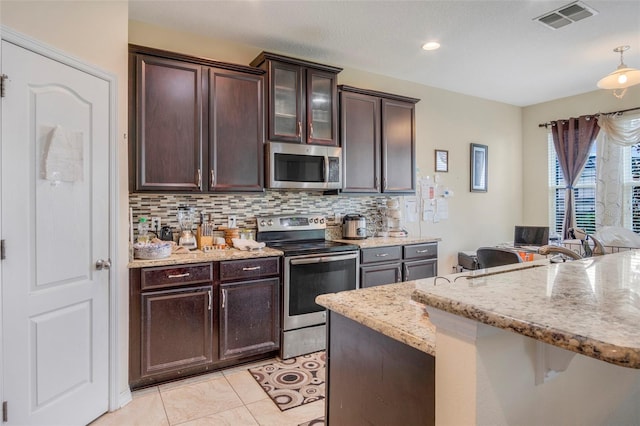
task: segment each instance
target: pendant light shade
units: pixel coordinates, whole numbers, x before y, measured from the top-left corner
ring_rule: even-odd
[[[613,49],[615,53],[620,53],[620,64],[615,71],[606,76],[598,81],[597,86],[602,89],[614,90],[613,95],[619,98],[623,97],[628,87],[640,84],[640,70],[628,67],[623,61],[623,52],[629,49],[629,46],[620,46]]]

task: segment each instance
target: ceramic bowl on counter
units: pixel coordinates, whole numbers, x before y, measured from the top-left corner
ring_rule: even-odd
[[[134,258],[146,260],[161,259],[169,257],[172,253],[172,248],[173,244],[171,242],[167,242],[155,243],[152,242],[148,243],[136,243],[133,245],[134,251]]]

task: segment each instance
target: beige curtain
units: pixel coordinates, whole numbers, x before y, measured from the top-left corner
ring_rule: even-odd
[[[563,239],[569,238],[568,229],[575,226],[574,213],[575,209],[574,202],[574,188],[587,161],[589,152],[599,130],[597,119],[591,116],[581,116],[581,117],[555,121],[551,121],[553,140],[559,163],[563,173],[566,186],[564,223],[563,224]]]
[[[623,194],[624,182],[623,148],[627,146],[632,146],[640,142],[640,114],[621,116],[615,114],[611,115],[599,115],[598,120],[600,131],[598,137],[596,174],[597,178],[596,193],[596,225],[598,229],[604,226],[614,226],[619,227],[623,226],[624,206],[624,198]]]

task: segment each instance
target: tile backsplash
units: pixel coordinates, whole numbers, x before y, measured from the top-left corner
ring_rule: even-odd
[[[279,191],[268,191],[260,194],[232,194],[228,195],[210,194],[149,194],[135,193],[129,195],[129,203],[133,213],[134,227],[140,217],[160,217],[162,225],[170,225],[175,233],[178,229],[176,214],[178,206],[187,205],[195,207],[197,219],[200,213],[204,213],[205,219],[210,215],[216,226],[226,225],[228,215],[235,215],[237,219],[237,226],[241,228],[256,228],[256,216],[295,213],[304,213],[321,214],[333,219],[335,213],[342,215],[350,213],[360,213],[371,219],[376,215],[378,206],[382,205],[389,199],[398,197],[379,196],[361,196],[327,195],[315,192]]]

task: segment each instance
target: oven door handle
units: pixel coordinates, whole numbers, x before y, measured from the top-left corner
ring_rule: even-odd
[[[358,257],[358,253],[353,253],[355,254],[345,255],[327,256],[307,258],[301,259],[291,259],[290,262],[293,265],[311,264],[322,263],[326,263],[344,260],[355,259]]]

